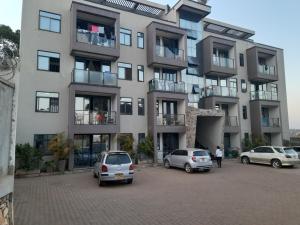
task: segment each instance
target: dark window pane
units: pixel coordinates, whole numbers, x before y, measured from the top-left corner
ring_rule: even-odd
[[[138,101],[138,115],[144,115],[145,114],[144,109],[144,99],[143,98],[139,98]]]
[[[60,70],[60,55],[57,53],[41,51],[38,51],[38,69],[40,70],[44,70],[54,72],[59,72]]]
[[[58,93],[36,92],[36,111],[39,112],[46,112],[57,113],[59,110],[59,97]]]
[[[247,106],[243,106],[243,119],[247,119]]]
[[[239,56],[240,62],[240,66],[243,67],[244,67],[244,54],[241,53]]]

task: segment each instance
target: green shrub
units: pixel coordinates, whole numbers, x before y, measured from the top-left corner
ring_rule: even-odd
[[[16,145],[16,159],[18,159],[19,164],[18,169],[23,169],[27,171],[31,170],[38,169],[40,168],[40,164],[42,160],[42,156],[40,152],[36,149],[29,145],[31,144],[27,143],[25,144],[20,144]]]
[[[153,139],[149,134],[142,142],[138,144],[138,151],[139,153],[143,153],[144,154],[150,158],[152,158],[153,160],[154,154],[154,146]]]

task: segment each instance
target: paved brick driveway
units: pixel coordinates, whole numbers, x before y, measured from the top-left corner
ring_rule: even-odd
[[[187,174],[183,171],[174,169],[170,170],[158,167],[154,168],[141,168],[136,173],[136,179],[132,185],[114,185],[99,188],[96,181],[90,173],[83,173],[33,178],[17,179],[15,185],[15,221],[16,225],[134,225],[140,224],[163,225],[272,225],[300,225],[300,167],[293,169],[283,169],[277,170],[270,167],[252,165],[246,166],[233,161],[226,161],[222,169],[215,168],[211,173],[205,173]]]

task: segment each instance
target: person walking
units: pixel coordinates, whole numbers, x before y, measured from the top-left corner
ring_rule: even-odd
[[[219,146],[217,146],[216,155],[217,162],[218,168],[221,168],[222,164],[221,166],[222,162],[223,152]]]

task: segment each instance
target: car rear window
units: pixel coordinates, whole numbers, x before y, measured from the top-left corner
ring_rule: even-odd
[[[208,152],[206,151],[194,151],[193,154],[193,156],[209,156]]]
[[[295,152],[296,151],[292,148],[285,148],[284,151],[288,154],[294,154]]]
[[[105,163],[107,164],[114,165],[127,164],[131,163],[131,161],[128,155],[126,154],[109,154],[106,159]]]

